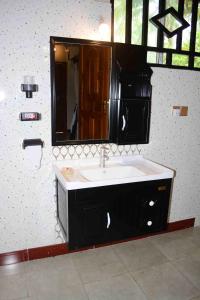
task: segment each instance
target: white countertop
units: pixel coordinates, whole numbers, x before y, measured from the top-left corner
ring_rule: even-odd
[[[105,179],[97,180],[93,181],[89,180],[80,173],[89,170],[102,171],[103,168],[99,169],[99,158],[85,159],[77,159],[69,160],[57,161],[53,164],[53,168],[56,176],[66,190],[70,190],[87,188],[120,184],[139,182],[156,180],[173,178],[175,174],[173,170],[144,158],[143,156],[139,155],[133,155],[135,156],[130,156],[110,157],[106,163],[105,172],[112,168],[113,171],[115,167],[119,174],[121,167],[123,171],[123,166],[132,166],[134,170],[138,170],[138,174],[128,177],[117,178]]]

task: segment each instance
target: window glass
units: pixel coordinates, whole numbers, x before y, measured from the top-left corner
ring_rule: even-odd
[[[148,46],[152,46],[157,47],[157,31],[158,31],[156,26],[149,21],[148,24]],[[149,19],[150,19],[154,16],[158,14],[159,10],[159,1],[157,0],[150,0],[149,3]]]
[[[152,51],[148,51],[147,54],[147,62],[150,63],[162,64],[166,64],[166,53],[161,53]]]
[[[165,48],[176,49],[176,45],[177,37],[176,35],[170,38],[166,37],[166,35],[164,35],[164,46]],[[177,22],[175,18],[171,18],[167,17],[169,18],[165,18],[165,24],[164,24],[170,31],[174,31],[173,30],[175,26],[176,28]],[[172,7],[176,10],[178,11],[178,0],[166,0],[166,9]]]
[[[189,59],[188,55],[177,54],[173,54],[172,57],[172,64],[178,66],[188,66]]]
[[[147,62],[150,63],[156,63],[157,61],[157,53],[156,52],[148,51],[147,54]]]
[[[190,40],[191,26],[188,27],[182,31],[182,50],[189,50],[190,46]],[[184,13],[184,19],[190,24],[191,24],[191,20],[192,4],[192,0],[185,0]]]
[[[194,67],[196,68],[200,68],[200,57],[195,57],[194,60]]]
[[[198,10],[198,19],[197,23],[196,36],[196,48],[195,50],[196,52],[200,52],[200,5],[199,3]]]
[[[116,42],[120,42],[124,43],[125,41],[125,28],[126,10],[126,0],[115,0],[114,3],[114,41]]]
[[[171,32],[177,29],[182,26],[181,22],[179,22],[179,20],[173,18],[175,17],[171,15],[173,14],[168,13],[167,15],[159,19],[160,23],[164,24],[165,28],[170,32]]]
[[[159,64],[166,64],[166,53],[158,53],[157,58]]]
[[[142,41],[142,28],[143,8],[143,2],[140,0],[132,0],[132,38],[131,43],[134,44],[141,45]]]

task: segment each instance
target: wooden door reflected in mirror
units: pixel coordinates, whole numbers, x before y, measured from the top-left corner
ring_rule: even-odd
[[[93,43],[72,43],[70,38],[70,42],[51,41],[52,52],[51,55],[51,64],[52,94],[53,98],[52,105],[52,141],[53,145],[72,144],[90,142],[108,141],[109,137],[109,109],[110,87],[111,65],[111,46]]]

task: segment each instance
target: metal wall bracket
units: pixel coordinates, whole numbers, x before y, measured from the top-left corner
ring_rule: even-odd
[[[44,143],[41,139],[24,139],[22,145],[23,149],[24,149],[29,146],[35,146],[40,145],[43,149]]]

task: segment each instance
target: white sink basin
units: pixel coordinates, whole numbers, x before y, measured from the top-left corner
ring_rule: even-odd
[[[106,164],[106,168],[99,168],[99,159],[86,159],[74,160],[58,161],[54,164],[54,168],[56,176],[66,190],[71,190],[94,187],[112,185],[136,182],[149,181],[162,179],[173,178],[174,176],[174,171],[140,156],[126,156],[122,157],[115,157],[111,158]]]
[[[84,170],[80,170],[80,174],[88,180],[91,181],[98,181],[116,179],[126,178],[130,177],[143,176],[146,174],[132,166],[114,166],[116,167],[97,168]]]

